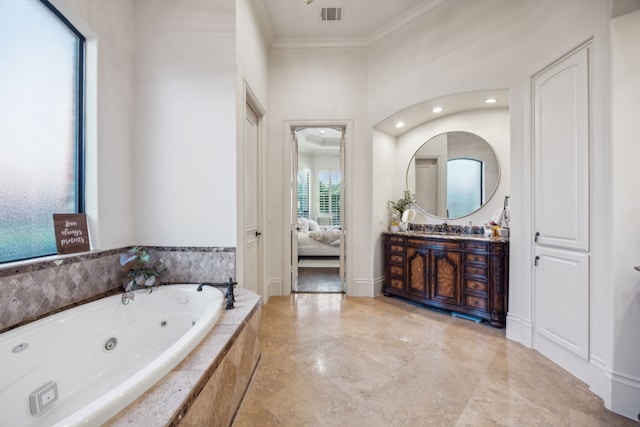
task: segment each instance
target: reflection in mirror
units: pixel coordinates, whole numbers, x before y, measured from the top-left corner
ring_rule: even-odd
[[[483,138],[468,132],[455,131],[441,134],[430,139],[419,148],[411,159],[407,171],[407,189],[415,194],[418,207],[431,215],[444,218],[459,218],[470,214],[481,208],[491,197],[497,188],[500,175],[500,169],[497,157],[491,146]]]

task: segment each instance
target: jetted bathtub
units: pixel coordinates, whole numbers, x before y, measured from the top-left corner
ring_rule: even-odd
[[[136,290],[135,299],[124,305],[119,294],[64,311],[12,330],[0,335],[0,427],[10,427],[99,425],[107,421],[143,393],[172,369],[206,336],[218,319],[223,309],[223,294],[218,289],[206,287],[200,292],[196,292],[197,284],[160,286],[150,293],[146,290]]]

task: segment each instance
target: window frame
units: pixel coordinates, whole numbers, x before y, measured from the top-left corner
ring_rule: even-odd
[[[452,199],[449,195],[450,190],[449,186],[451,181],[449,177],[450,170],[449,166],[455,161],[457,165],[460,162],[465,162],[466,164],[470,164],[477,168],[478,175],[477,178],[478,182],[477,183],[478,187],[476,188],[477,194],[475,194],[479,200],[477,200],[478,205],[464,211],[474,212],[482,207],[485,201],[485,162],[482,160],[474,158],[462,157],[460,158],[452,158],[447,161],[447,213],[453,217],[458,218],[456,217],[465,216],[455,212],[450,214],[451,208],[450,202],[451,204]]]
[[[77,79],[73,94],[75,106],[74,138],[70,142],[75,150],[75,167],[72,184],[74,189],[76,206],[75,213],[85,213],[85,128],[86,102],[85,98],[86,72],[86,37],[48,0],[32,0],[41,4],[52,14],[52,18],[57,20],[59,24],[63,26],[75,36],[77,41],[77,57],[73,68]],[[23,257],[0,261],[0,265],[16,262],[37,260],[43,258],[57,255],[56,252],[43,251],[37,252],[25,253]],[[53,214],[58,212],[50,212],[53,219]],[[52,240],[56,238],[52,235]]]
[[[85,197],[84,193],[85,187],[85,132],[85,77],[86,67],[85,63],[86,51],[86,37],[52,4],[47,0],[38,0],[44,5],[73,33],[78,37],[78,58],[76,66],[76,70],[78,78],[76,101],[76,119],[77,123],[75,140],[76,148],[76,159],[77,163],[76,172],[76,189],[78,213],[85,213]]]

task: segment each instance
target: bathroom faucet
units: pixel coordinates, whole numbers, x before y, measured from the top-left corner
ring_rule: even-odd
[[[232,280],[234,279],[230,278],[227,282],[222,283],[218,283],[204,282],[199,285],[197,289],[198,292],[201,292],[204,286],[208,286],[222,288],[226,288],[226,292],[225,296],[226,300],[226,309],[233,309],[234,307],[235,298],[233,290],[234,286],[238,283]]]
[[[442,228],[442,230],[445,234],[447,231],[447,229],[448,225],[446,219],[443,223]]]

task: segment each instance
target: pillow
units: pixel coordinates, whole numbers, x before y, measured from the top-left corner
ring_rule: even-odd
[[[312,220],[308,220],[308,231],[319,231],[319,227],[318,223]]]
[[[303,232],[305,233],[310,231],[310,225],[307,219],[303,218],[298,218],[297,229],[298,231]]]

